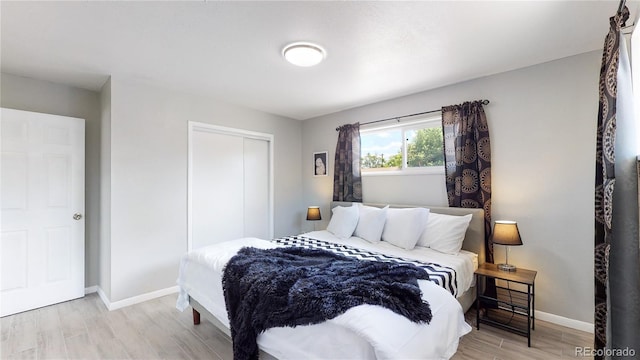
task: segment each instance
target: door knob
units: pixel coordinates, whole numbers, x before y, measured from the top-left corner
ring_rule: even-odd
[[[76,213],[73,215],[73,219],[75,220],[79,220],[82,219],[82,214],[78,213]]]

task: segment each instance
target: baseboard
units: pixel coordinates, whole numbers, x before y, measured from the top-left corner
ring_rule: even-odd
[[[179,292],[179,287],[177,286],[159,290],[151,292],[128,298],[114,302],[110,302],[106,295],[102,289],[98,287],[97,290],[98,294],[105,305],[109,311],[115,310],[132,305],[167,295]]]
[[[97,292],[99,296],[109,311],[118,309],[167,295],[178,292],[179,290],[178,286],[176,286],[147,293],[114,302],[110,302],[102,289],[97,286],[93,286],[85,288],[85,294],[93,293]],[[536,310],[535,313],[536,319],[548,322],[578,330],[587,332],[594,333],[594,325],[590,323],[568,318]]]
[[[110,307],[110,302],[107,297],[102,288],[98,287],[97,290],[98,295],[104,304],[107,308],[107,309],[111,310]]]
[[[574,329],[591,333],[594,333],[594,324],[577,320],[564,317],[536,310],[535,315],[536,319],[545,321]]]

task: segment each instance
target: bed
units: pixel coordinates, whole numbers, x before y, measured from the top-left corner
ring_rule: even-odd
[[[182,257],[178,282],[180,290],[176,308],[183,310],[191,305],[195,324],[199,324],[201,315],[229,335],[229,324],[222,287],[222,270],[227,262],[243,247],[253,247],[265,249],[281,246],[318,246],[351,250],[356,249],[363,256],[387,256],[404,260],[441,265],[445,268],[453,270],[454,278],[447,274],[436,281],[419,281],[423,299],[429,302],[433,315],[430,325],[418,325],[384,308],[370,305],[358,306],[333,319],[314,325],[270,328],[258,336],[257,341],[263,356],[281,359],[356,359],[397,358],[448,359],[456,352],[459,338],[470,331],[471,327],[464,321],[464,315],[475,299],[475,287],[473,273],[479,264],[484,263],[484,223],[482,210],[424,206],[391,205],[391,209],[429,209],[429,214],[442,214],[470,218],[464,234],[462,249],[454,255],[442,253],[420,246],[407,250],[385,241],[371,242],[357,236],[339,237],[329,231],[317,231],[268,241],[255,238],[246,238],[220,243],[191,251]],[[334,202],[331,207],[345,209],[355,205],[350,203]],[[386,204],[363,204],[371,208],[385,209]]]

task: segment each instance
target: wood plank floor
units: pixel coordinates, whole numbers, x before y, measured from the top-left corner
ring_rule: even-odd
[[[230,339],[205,319],[199,326],[192,325],[191,311],[180,312],[175,309],[175,294],[109,312],[96,294],[90,294],[83,298],[35,310],[1,318],[0,327],[2,333],[0,359],[220,359],[231,360],[233,356]],[[457,353],[453,358],[457,360],[482,359],[562,359],[575,358],[575,347],[592,346],[592,335],[538,320],[532,336],[532,348],[527,347],[526,338],[482,324],[479,332],[474,328],[472,332],[462,338]],[[466,315],[469,324],[475,324],[475,312],[471,309]]]

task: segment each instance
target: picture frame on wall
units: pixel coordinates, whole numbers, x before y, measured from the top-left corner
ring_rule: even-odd
[[[324,176],[328,176],[328,171],[329,167],[328,160],[328,154],[327,150],[322,152],[313,152],[313,171],[314,177]]]

